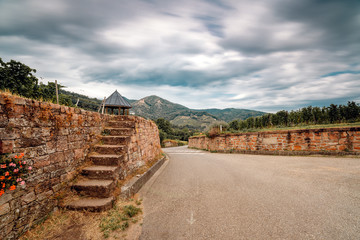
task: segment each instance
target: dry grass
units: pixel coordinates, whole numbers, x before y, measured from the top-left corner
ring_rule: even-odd
[[[43,223],[38,225],[20,238],[22,240],[36,240],[40,239],[55,240],[82,239],[82,240],[113,239],[125,239],[129,240],[138,238],[141,232],[142,216],[141,211],[136,214],[130,213],[131,217],[124,211],[124,207],[130,205],[134,207],[142,209],[142,203],[140,199],[138,199],[138,195],[135,195],[134,198],[126,201],[122,200],[117,201],[113,209],[101,213],[81,212],[65,210],[59,210],[54,213]],[[118,217],[127,216],[127,220],[123,220],[116,222]],[[122,227],[126,221],[129,227]],[[131,206],[130,209],[134,209]]]

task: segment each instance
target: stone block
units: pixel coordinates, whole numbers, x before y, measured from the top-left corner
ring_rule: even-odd
[[[9,203],[5,203],[5,204],[0,205],[0,216],[4,215],[10,212],[10,205]]]
[[[44,155],[46,156],[42,156],[40,157],[34,158],[33,163],[33,167],[36,168],[42,168],[46,166],[49,166],[50,164],[50,159],[49,155]]]
[[[22,201],[26,204],[27,204],[35,200],[36,199],[35,192],[33,191],[27,194],[22,197]]]
[[[56,150],[59,151],[67,150],[68,148],[68,141],[66,136],[59,136],[56,142]]]
[[[78,160],[84,158],[84,150],[82,149],[75,149],[74,152],[74,156],[75,160]]]
[[[8,153],[12,153],[13,151],[14,141],[12,140],[0,140],[0,152],[1,154]]]
[[[0,205],[2,205],[11,201],[13,198],[12,194],[9,192],[5,193],[0,197]]]
[[[49,191],[38,194],[37,197],[38,200],[41,201],[47,198],[48,198],[53,195],[53,191],[51,190],[49,190]]]
[[[51,154],[50,153],[50,158],[49,158],[51,163],[56,163],[61,162],[65,160],[64,155],[64,153],[62,152],[56,152]]]

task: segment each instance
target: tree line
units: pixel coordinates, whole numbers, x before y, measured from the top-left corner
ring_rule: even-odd
[[[229,123],[228,130],[233,131],[240,131],[250,129],[256,129],[278,127],[292,127],[300,125],[324,124],[343,123],[355,122],[360,121],[360,106],[353,101],[349,101],[346,105],[341,105],[332,104],[327,107],[314,107],[312,106],[304,107],[298,110],[293,110],[289,112],[285,110],[279,111],[276,113],[269,113],[259,117],[251,117],[245,120],[234,120]]]
[[[155,121],[159,129],[159,135],[161,144],[165,139],[171,139],[175,140],[188,141],[189,137],[194,135],[195,131],[194,129],[190,129],[186,127],[181,127],[174,125],[173,125],[167,120],[163,118],[160,118]]]
[[[24,97],[38,100],[47,101],[55,103],[56,101],[56,87],[54,82],[49,82],[46,84],[39,82],[39,79],[35,76],[36,70],[20,62],[11,59],[9,62],[4,62],[0,57],[0,90],[9,90],[12,94],[16,94]],[[97,99],[74,93],[69,92],[64,90],[65,86],[58,84],[59,100],[59,104],[74,107],[78,101],[78,107],[88,110],[97,111],[101,101]]]

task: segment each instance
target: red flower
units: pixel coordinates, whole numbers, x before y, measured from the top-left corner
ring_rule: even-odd
[[[11,190],[11,191],[16,189],[16,187],[17,186],[14,185],[10,186],[9,190]]]
[[[9,172],[5,172],[5,176],[9,176]]]
[[[5,178],[5,176],[0,176],[0,180],[4,180]]]

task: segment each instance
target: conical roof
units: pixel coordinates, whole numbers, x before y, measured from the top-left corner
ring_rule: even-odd
[[[107,98],[105,102],[105,107],[119,107],[132,108],[130,103],[125,99],[122,97],[120,93],[117,90]]]

